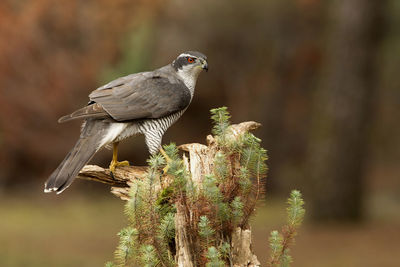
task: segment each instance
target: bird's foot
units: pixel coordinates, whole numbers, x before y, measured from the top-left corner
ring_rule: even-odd
[[[111,162],[109,167],[111,176],[114,180],[114,176],[115,170],[117,167],[126,166],[130,166],[129,161],[120,161],[122,162],[115,161],[111,161]]]
[[[168,172],[169,168],[169,164],[172,160],[171,159],[164,150],[163,148],[160,148],[160,151],[161,153],[165,159],[167,164],[166,165],[163,169],[163,174],[166,174]]]
[[[167,165],[163,168],[162,173],[162,174],[166,174],[167,173],[169,169],[169,165]]]

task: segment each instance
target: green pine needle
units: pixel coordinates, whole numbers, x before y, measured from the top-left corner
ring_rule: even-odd
[[[287,209],[288,222],[290,226],[294,227],[298,227],[302,222],[305,214],[304,203],[301,192],[297,190],[293,190],[291,193],[287,203],[289,205]]]
[[[250,179],[250,174],[249,170],[245,167],[241,167],[239,171],[239,184],[240,188],[244,195],[247,195],[250,191],[253,185]]]
[[[223,197],[217,185],[217,181],[214,175],[205,175],[203,182],[203,192],[206,198],[210,200],[211,202],[216,203],[222,201]]]
[[[221,253],[213,246],[211,247],[209,247],[207,252],[206,256],[208,260],[206,267],[224,267],[225,265],[224,261],[221,260]]]
[[[133,248],[134,248],[137,240],[138,232],[137,230],[131,227],[126,227],[121,230],[118,234],[120,238],[120,241],[118,246],[115,252],[115,257],[118,264],[118,266],[125,266],[129,260],[133,257],[133,255],[135,252]]]
[[[229,169],[229,167],[227,159],[224,153],[220,151],[216,153],[214,160],[214,173],[218,179],[218,180],[220,183],[225,181],[226,178],[227,180]]]
[[[221,107],[219,108],[211,109],[210,111],[212,115],[211,118],[213,121],[214,127],[213,125],[212,131],[213,135],[217,137],[217,141],[221,144],[219,145],[225,145],[226,143],[226,137],[227,131],[230,125],[230,120],[229,122],[230,116],[228,110],[227,112],[227,107]]]
[[[158,229],[158,237],[162,240],[167,244],[172,240],[175,238],[175,213],[170,212],[165,216],[162,219]]]
[[[159,261],[156,255],[156,253],[155,248],[151,245],[142,245],[140,249],[141,257],[140,257],[142,264],[141,266],[146,267],[154,267],[158,265]]]
[[[241,200],[241,197],[237,195],[231,203],[232,217],[233,222],[236,224],[242,219],[243,213],[243,209],[244,205]]]
[[[212,237],[216,231],[211,227],[210,222],[207,216],[203,215],[204,216],[200,216],[200,219],[198,224],[199,232],[200,237],[206,240],[206,244],[208,247],[208,245],[212,240],[213,239]]]
[[[152,155],[147,161],[151,169],[156,170],[165,164],[165,160],[163,156],[160,154],[154,154],[156,155]]]
[[[167,145],[164,145],[163,147],[166,153],[172,161],[180,160],[179,153],[178,149],[175,143],[171,143]]]

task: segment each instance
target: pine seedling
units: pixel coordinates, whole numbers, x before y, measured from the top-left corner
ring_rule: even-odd
[[[290,251],[290,249],[288,248],[283,252],[280,262],[280,267],[290,267],[290,265],[293,261],[291,255],[289,255]]]
[[[214,160],[214,173],[220,183],[224,182],[225,180],[228,176],[229,169],[229,165],[225,154],[222,152],[220,151],[216,153]]]
[[[283,239],[282,235],[276,230],[275,230],[270,233],[269,242],[270,247],[271,251],[269,266],[274,267],[278,267],[279,265],[279,260],[281,256],[283,247],[282,245]]]
[[[214,175],[205,175],[203,182],[203,192],[206,198],[213,203],[218,203],[222,201],[223,197],[223,196],[219,189],[217,185],[217,181]]]
[[[240,189],[244,195],[248,195],[246,194],[250,193],[252,186],[253,185],[250,179],[250,174],[247,168],[245,167],[241,167],[239,171],[239,179],[238,184],[239,182]]]
[[[288,203],[287,213],[288,223],[290,227],[296,227],[300,226],[304,218],[305,212],[304,206],[304,202],[302,198],[301,192],[297,190],[293,190],[287,203]]]
[[[219,246],[219,250],[221,254],[222,258],[227,259],[227,260],[231,258],[231,248],[229,243],[227,242],[221,242],[223,243]]]
[[[140,259],[143,267],[153,267],[158,266],[159,262],[159,261],[156,254],[155,248],[151,245],[142,245],[140,249]]]
[[[230,120],[229,122],[230,116],[228,110],[227,112],[227,107],[222,107],[218,108],[212,109],[210,111],[212,115],[211,118],[213,122],[214,126],[213,125],[212,132],[213,134],[216,138],[218,144],[222,146],[226,146],[226,137],[230,124]]]
[[[181,160],[179,156],[179,152],[177,147],[175,143],[171,143],[167,145],[164,145],[163,147],[164,149],[169,158],[173,161],[179,161]]]
[[[278,231],[272,231],[270,238],[271,257],[268,266],[273,267],[290,267],[290,263],[292,262],[292,258],[289,254],[290,250],[289,246],[294,242],[294,238],[297,233],[297,229],[301,224],[304,218],[305,213],[304,204],[300,191],[294,189],[291,193],[287,203],[288,203],[287,214],[287,225],[283,226],[281,235]]]
[[[158,228],[158,238],[163,241],[167,244],[175,238],[175,214],[171,212],[170,212],[161,219],[161,222]]]
[[[183,162],[178,153],[178,149],[174,143],[170,143],[169,145],[164,145],[164,149],[166,153],[170,158],[171,160],[168,164],[168,173],[174,176],[172,187],[178,192],[185,192],[188,186],[188,174],[186,168],[183,166]]]
[[[142,225],[144,225],[146,221],[140,218],[149,218],[149,196],[148,194],[150,190],[147,183],[149,179],[147,178],[142,181],[136,181],[131,187],[129,194],[130,198],[125,205],[124,211],[130,222],[134,227],[140,229]]]
[[[157,238],[156,240],[159,245],[160,249],[162,253],[163,266],[175,266],[173,256],[169,250],[170,246],[175,246],[175,212],[170,212],[163,217],[157,231]]]
[[[243,208],[244,206],[241,200],[241,198],[240,196],[236,196],[230,205],[231,207],[232,216],[232,220],[234,224],[238,224],[241,219],[242,219],[243,215]]]
[[[207,247],[212,240],[213,242],[213,236],[215,232],[215,230],[211,227],[210,222],[207,216],[203,215],[204,216],[200,216],[200,219],[198,224],[199,232],[199,236],[204,239],[206,240],[206,245]]]
[[[222,202],[217,203],[217,218],[218,218],[220,222],[224,222],[228,221],[231,217],[231,211],[230,207],[228,203],[224,202],[220,201]]]
[[[151,170],[153,170],[153,171],[158,169],[165,164],[165,160],[163,156],[159,154],[154,154],[156,155],[152,155],[147,161],[148,164]]]
[[[221,253],[213,246],[211,247],[209,247],[206,255],[208,262],[206,263],[206,267],[224,267],[225,265],[224,261],[222,260],[221,259]]]
[[[126,227],[121,230],[118,234],[120,238],[120,241],[118,246],[115,252],[115,257],[117,264],[117,266],[126,266],[130,259],[134,258],[136,254],[136,252],[134,249],[137,242],[138,231],[135,229],[131,227]]]
[[[242,137],[243,144],[244,148],[241,151],[241,165],[247,168],[252,174],[257,176],[260,175],[265,175],[266,171],[267,171],[267,167],[265,163],[268,158],[265,150],[260,146],[261,140],[250,133],[245,133]]]

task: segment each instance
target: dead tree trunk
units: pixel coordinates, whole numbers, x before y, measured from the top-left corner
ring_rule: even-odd
[[[129,200],[129,195],[130,185],[138,179],[142,179],[146,176],[147,167],[140,167],[134,166],[117,168],[113,179],[110,175],[110,171],[101,167],[92,165],[87,165],[81,171],[78,178],[100,182],[112,185],[111,192],[123,200]],[[207,145],[195,143],[182,145],[178,148],[183,152],[183,161],[184,165],[191,175],[191,182],[196,186],[201,188],[204,177],[212,172],[215,157],[219,149],[213,136],[209,135],[207,138]],[[176,247],[175,260],[177,266],[185,267],[196,266],[196,260],[200,257],[193,248],[195,240],[191,240],[189,233],[196,222],[191,210],[185,206],[185,202],[176,200],[175,205],[176,209],[175,222],[175,243]],[[251,231],[247,224],[233,229],[229,238],[231,247],[231,253],[229,266],[240,267],[250,267],[261,266],[256,256],[252,251],[251,236]],[[236,139],[241,137],[244,133],[258,128],[261,124],[254,122],[244,122],[236,125],[231,125],[228,138]],[[172,178],[165,174],[161,179],[166,183],[170,183]],[[257,186],[260,190],[263,186],[258,180]],[[238,162],[229,162],[233,166]],[[160,190],[161,188],[155,189]]]

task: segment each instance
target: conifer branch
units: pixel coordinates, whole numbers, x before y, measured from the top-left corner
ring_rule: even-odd
[[[271,256],[267,266],[274,267],[290,267],[290,263],[292,262],[292,258],[289,253],[290,251],[290,245],[294,243],[294,238],[297,234],[297,229],[301,224],[304,218],[305,213],[304,204],[300,191],[294,189],[291,193],[287,203],[288,203],[287,214],[287,224],[282,227],[282,234],[277,231],[272,231],[269,240],[270,242]]]

